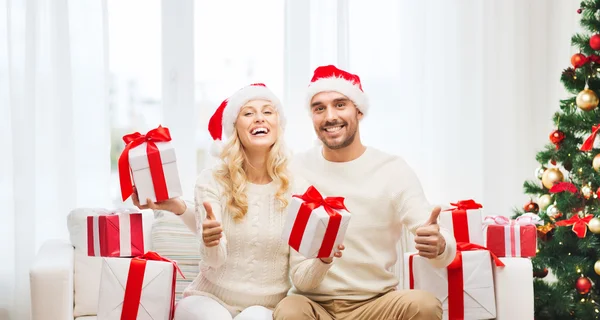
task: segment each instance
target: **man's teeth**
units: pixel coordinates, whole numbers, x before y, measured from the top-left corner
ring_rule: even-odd
[[[328,132],[335,132],[341,129],[343,127],[341,126],[335,126],[337,127],[332,127],[326,128],[324,129]]]

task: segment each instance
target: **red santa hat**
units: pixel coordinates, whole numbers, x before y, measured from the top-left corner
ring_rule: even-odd
[[[359,76],[340,69],[332,65],[327,65],[316,68],[308,88],[307,99],[308,100],[307,104],[309,107],[313,97],[320,92],[333,91],[338,92],[349,98],[365,116],[369,107],[368,96],[364,93]]]
[[[214,141],[210,150],[211,155],[218,157],[222,151],[224,139],[230,136],[234,133],[234,124],[241,109],[248,101],[261,99],[270,101],[278,112],[279,118],[279,123],[282,128],[285,128],[285,119],[282,106],[278,97],[262,83],[254,83],[239,90],[230,97],[222,102],[208,122],[208,130]]]

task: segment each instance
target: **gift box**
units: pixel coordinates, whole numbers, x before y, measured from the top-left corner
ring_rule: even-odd
[[[443,319],[494,319],[496,315],[496,307],[495,290],[492,265],[504,266],[500,260],[482,246],[465,243],[457,243],[457,256],[447,268],[436,268],[425,258],[413,253],[405,253],[405,277],[404,282],[408,289],[419,289],[433,293],[442,303],[443,313]]]
[[[482,213],[481,211],[482,205],[472,200],[462,200],[456,203],[451,203],[451,205],[455,207],[442,211],[440,214],[439,222],[441,226],[452,231],[457,242],[473,243],[483,246],[484,244],[484,238],[482,226]]]
[[[537,215],[527,214],[512,220],[504,216],[489,216],[484,219],[484,223],[486,230],[485,235],[486,247],[498,257],[535,257],[537,249],[537,225],[542,223],[540,219]]]
[[[102,263],[97,319],[102,320],[116,320],[127,319],[150,320],[173,320],[174,310],[176,272],[180,272],[175,262],[160,256],[154,252],[149,252],[143,256],[134,258],[104,258]]]
[[[534,319],[534,304],[533,269],[531,260],[526,258],[499,258],[504,263],[505,267],[499,268],[493,265],[494,269],[493,271],[495,288],[497,315],[497,320]]]
[[[145,230],[149,224],[147,220],[151,217],[140,212],[134,212],[127,210],[123,210],[115,212],[109,212],[91,216],[87,216],[87,246],[88,256],[117,257],[129,257],[143,255],[147,250],[147,246],[144,239],[149,230]]]
[[[350,215],[343,202],[344,198],[340,197],[329,197],[323,198],[317,189],[311,185],[303,195],[294,195],[287,209],[287,215],[283,233],[283,237],[292,248],[307,258],[321,258],[332,257],[335,252],[338,245],[343,243],[344,237],[350,221]]]
[[[160,126],[144,135],[137,132],[123,136],[126,146],[120,156],[118,164],[121,191],[123,202],[133,193],[132,185],[136,186],[139,200],[142,205],[147,204],[147,199],[158,202],[177,197],[183,194],[177,166],[176,155],[168,128]]]

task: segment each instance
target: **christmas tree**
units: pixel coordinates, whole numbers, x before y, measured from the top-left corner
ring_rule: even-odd
[[[538,253],[532,260],[534,268],[535,312],[536,319],[600,319],[600,313],[600,143],[596,136],[600,129],[600,110],[598,106],[598,93],[600,89],[600,0],[588,0],[582,2],[578,11],[582,31],[572,37],[571,44],[579,51],[571,57],[571,65],[563,71],[560,79],[569,95],[566,99],[560,101],[560,108],[552,118],[556,129],[549,134],[550,142],[535,156],[540,165],[535,174],[537,178],[524,182],[524,191],[532,200],[516,212],[515,217],[528,212],[538,214],[544,224],[538,226]],[[545,281],[549,269],[557,281]]]

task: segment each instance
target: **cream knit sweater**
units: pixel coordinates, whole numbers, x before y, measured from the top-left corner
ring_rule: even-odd
[[[277,206],[275,196],[277,185],[273,182],[265,185],[247,184],[248,211],[243,221],[235,222],[227,211],[222,211],[225,206],[225,199],[221,197],[222,187],[213,177],[213,171],[209,169],[202,172],[197,181],[195,191],[195,208],[188,208],[182,217],[188,226],[194,225],[201,244],[201,271],[197,277],[184,292],[184,296],[195,295],[206,295],[218,301],[235,315],[251,305],[260,305],[273,309],[279,301],[285,297],[291,286],[289,279],[289,247],[281,236],[286,216]],[[210,202],[217,220],[221,222],[224,236],[218,246],[207,248],[202,244],[202,226],[206,213],[202,204],[205,200]],[[194,215],[190,214],[192,210],[196,211]]]
[[[292,294],[301,294],[317,301],[324,301],[333,299],[354,300],[365,300],[396,288],[400,283],[393,270],[396,263],[403,265],[403,255],[398,255],[397,246],[404,228],[413,233],[417,228],[428,220],[432,209],[424,194],[417,176],[402,158],[385,153],[370,147],[357,159],[347,162],[331,162],[324,159],[320,148],[316,147],[303,154],[297,155],[292,163],[293,173],[297,181],[295,193],[303,193],[309,185],[313,185],[324,196],[340,196],[345,198],[345,204],[351,214],[351,218],[344,240],[345,249],[341,258],[335,258],[331,264],[325,264],[319,259],[307,259],[291,249],[291,274],[293,285]],[[440,229],[446,241],[445,251],[435,259],[429,260],[434,266],[445,267],[454,259],[456,252],[456,243],[452,234],[448,230]]]

